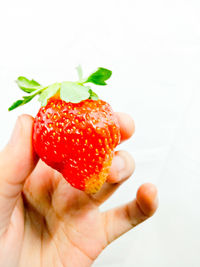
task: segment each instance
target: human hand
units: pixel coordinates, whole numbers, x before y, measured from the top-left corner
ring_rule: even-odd
[[[61,174],[49,167],[40,160],[38,161],[37,157],[34,153],[32,146],[32,132],[33,118],[27,115],[22,115],[18,119],[11,139],[6,147],[0,154],[0,267],[33,267],[31,266],[55,267],[66,266],[64,267],[90,266],[105,247],[117,238],[151,216],[155,211],[157,207],[157,189],[151,184],[144,184],[138,190],[136,199],[120,207],[101,213],[98,208],[105,200],[109,198],[124,181],[131,176],[134,170],[134,162],[130,155],[124,151],[115,152],[115,154],[108,179],[99,192],[93,195],[88,195],[70,186],[62,176]],[[117,113],[120,125],[122,141],[130,138],[134,131],[134,125],[132,120],[127,114]]]

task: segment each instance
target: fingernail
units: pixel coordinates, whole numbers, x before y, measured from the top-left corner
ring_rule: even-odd
[[[11,137],[9,143],[11,146],[16,145],[16,141],[17,143],[20,137],[21,131],[21,124],[19,116],[15,124]]]
[[[121,180],[122,176],[123,178],[123,174],[125,167],[125,162],[123,158],[119,156],[115,156],[114,158],[115,164],[118,174],[118,180]]]

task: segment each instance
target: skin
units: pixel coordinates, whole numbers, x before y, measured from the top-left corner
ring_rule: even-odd
[[[99,210],[99,206],[110,197],[121,184],[132,175],[134,168],[134,162],[131,156],[125,151],[120,151],[116,152],[107,181],[99,192],[94,195],[88,195],[83,192],[73,188],[63,179],[62,175],[48,166],[37,158],[32,148],[32,134],[33,118],[28,115],[22,115],[18,119],[9,143],[0,154],[0,267],[25,267],[40,266],[49,267],[53,266],[60,267],[72,267],[80,266],[84,267],[91,266],[102,250],[114,240],[148,218],[153,215],[157,207],[157,191],[155,186],[151,184],[144,184],[139,188],[135,199],[124,205],[102,213]],[[128,115],[121,113],[117,113],[118,118],[121,130],[122,141],[129,139],[134,132],[135,127],[132,119]]]

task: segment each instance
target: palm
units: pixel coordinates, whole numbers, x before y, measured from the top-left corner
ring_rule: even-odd
[[[71,187],[62,177],[59,173],[48,167],[40,161],[35,170],[27,180],[23,192],[23,199],[25,218],[23,212],[21,215],[25,219],[24,223],[25,227],[21,257],[21,266],[27,266],[27,262],[33,262],[31,266],[35,266],[40,261],[46,264],[41,266],[72,266],[90,266],[92,262],[100,253],[107,244],[105,228],[105,220],[103,215],[99,212],[98,207],[93,198],[78,190]],[[32,258],[30,260],[30,251]],[[30,249],[29,253],[26,252]]]

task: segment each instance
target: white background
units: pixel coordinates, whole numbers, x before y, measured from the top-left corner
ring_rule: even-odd
[[[85,75],[100,66],[110,68],[114,73],[107,87],[96,88],[99,95],[110,103],[116,111],[128,112],[133,116],[136,124],[136,135],[120,148],[129,150],[135,158],[137,166],[134,174],[102,208],[109,208],[133,199],[137,188],[142,183],[148,181],[155,183],[159,190],[160,206],[158,212],[152,219],[131,231],[110,245],[97,260],[94,266],[103,266],[172,267],[195,267],[200,266],[200,164],[200,18],[200,2],[196,0],[137,0],[110,0],[48,1],[9,0],[1,2],[0,13],[0,149],[6,144],[17,116],[22,113],[35,114],[40,105],[35,101],[24,107],[10,113],[7,112],[8,106],[22,95],[13,81],[20,75],[35,79],[44,84],[48,84],[59,81],[76,79],[75,66],[82,64]]]

